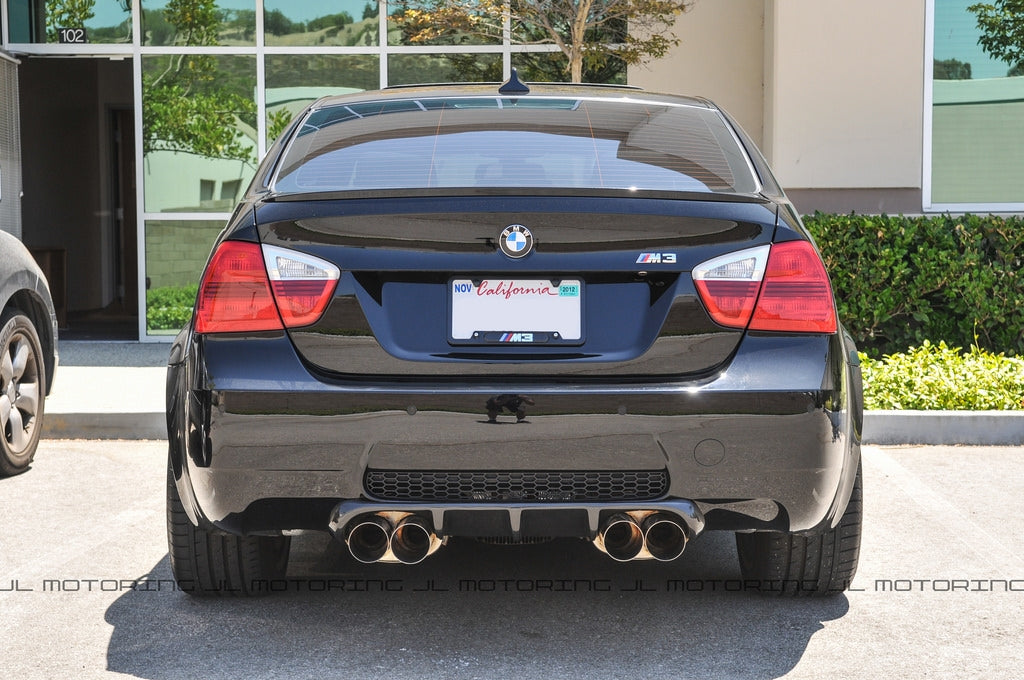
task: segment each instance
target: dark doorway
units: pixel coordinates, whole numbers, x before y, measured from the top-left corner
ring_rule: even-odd
[[[118,313],[130,320],[131,336],[138,337],[138,238],[136,204],[137,199],[136,188],[135,144],[134,129],[134,111],[128,107],[110,110],[111,138],[112,142],[111,157],[113,167],[112,200],[114,223],[115,273],[115,301]]]
[[[132,64],[131,59],[24,57],[20,69],[23,172],[23,240],[47,271],[55,301],[60,300],[61,339],[138,339],[138,277]]]

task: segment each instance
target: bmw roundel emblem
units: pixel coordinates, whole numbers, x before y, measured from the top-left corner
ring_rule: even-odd
[[[503,253],[509,257],[514,258],[520,258],[530,253],[533,247],[533,236],[529,229],[523,225],[519,224],[513,224],[506,227],[501,233],[499,239],[499,245]]]

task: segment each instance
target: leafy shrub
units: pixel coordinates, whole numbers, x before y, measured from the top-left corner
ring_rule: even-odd
[[[147,329],[151,330],[177,330],[183,327],[191,317],[198,289],[197,284],[182,286],[168,286],[151,289],[147,291],[147,305],[146,309]]]
[[[818,244],[835,287],[840,316],[862,349],[874,356],[902,351],[930,339],[944,341],[951,346],[966,347],[976,343],[986,350],[1024,355],[1024,274],[1019,273],[1024,263],[1024,219],[974,215],[925,217],[838,215],[816,213],[803,219]]]
[[[1024,409],[1024,359],[986,352],[975,346],[966,354],[941,342],[936,346],[925,340],[919,347],[912,348],[906,353],[888,355],[880,360],[872,360],[862,353],[861,358],[864,381],[865,409],[955,410],[1001,410]]]

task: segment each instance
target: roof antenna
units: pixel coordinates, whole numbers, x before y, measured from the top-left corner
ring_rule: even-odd
[[[509,79],[503,84],[498,89],[499,94],[526,94],[530,92],[529,87],[520,80],[516,68],[512,68]]]

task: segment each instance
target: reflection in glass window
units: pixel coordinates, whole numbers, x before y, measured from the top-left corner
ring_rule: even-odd
[[[218,183],[229,181],[249,182],[257,163],[255,87],[256,83],[255,56],[179,55],[143,56],[143,142],[145,177],[145,210],[149,212],[194,212],[199,211],[230,212],[233,205],[216,197],[216,189],[207,199],[201,179]]]
[[[490,188],[519,187],[674,191],[679,192],[754,192],[758,189],[745,155],[720,115],[700,106],[673,106],[650,102],[624,103],[541,97],[474,97],[388,99],[334,104],[310,113],[283,159],[273,186],[276,192],[292,193],[432,188]]]
[[[1020,177],[1024,176],[1024,155],[1019,152],[1024,146],[1024,64],[1007,63],[986,52],[978,40],[987,32],[979,27],[979,15],[968,9],[977,0],[935,0],[932,124],[931,202],[935,204],[980,203],[1024,203],[1020,187]]]
[[[560,52],[535,52],[512,54],[512,66],[517,69],[521,79],[527,82],[567,82],[571,80],[569,70],[568,58]],[[619,59],[611,57],[601,66],[584,65],[582,81],[587,83],[626,84],[627,65]]]
[[[146,277],[148,288],[146,292],[146,322],[147,333],[153,335],[172,335],[182,328],[191,315],[202,271],[215,239],[224,226],[222,221],[163,221],[148,221],[145,226]]]
[[[132,38],[131,0],[8,0],[8,5],[11,43],[131,44]]]
[[[393,85],[400,85],[422,83],[456,82],[503,82],[501,54],[477,54],[397,54],[388,56],[388,84]]]
[[[226,180],[221,183],[220,200],[225,201],[232,205],[232,206],[239,197],[239,194],[242,187],[241,184],[241,180]]]
[[[255,0],[142,0],[142,22],[143,44],[149,46],[213,46],[217,45],[232,46],[255,45]]]
[[[500,15],[490,17],[483,15],[477,17],[467,14],[462,15],[461,26],[459,14],[448,11],[451,25],[447,30],[437,30],[439,24],[428,16],[420,12],[425,9],[429,11],[433,3],[429,0],[393,0],[387,4],[388,18],[388,45],[499,45],[502,41],[502,23]],[[494,4],[495,10],[500,13],[500,5]]]
[[[513,54],[513,64],[526,79],[538,82],[566,82],[571,80],[568,58],[560,51],[550,52]],[[584,60],[582,82],[593,83],[625,84],[627,67],[620,59],[612,55],[596,51]],[[617,19],[588,30],[587,40],[595,43],[614,44],[624,42],[627,32],[627,22],[623,19]],[[538,25],[524,22],[516,22],[512,26],[512,43],[526,45],[552,42],[550,31]],[[566,10],[557,9],[554,13],[558,14]]]
[[[377,0],[305,0],[298,2],[291,0],[265,0],[264,25],[265,44],[272,46],[373,46],[379,43],[379,16]]]
[[[378,89],[379,83],[379,57],[375,55],[266,55],[266,68],[267,142],[271,143],[285,130],[295,115],[311,102],[323,96]]]
[[[405,188],[505,188],[528,187],[551,188],[635,189],[688,192],[708,192],[710,187],[697,177],[701,169],[690,175],[671,165],[671,160],[648,149],[621,149],[619,141],[520,131],[481,131],[374,141],[312,160],[298,172],[284,178],[274,187],[281,192],[303,192]]]

